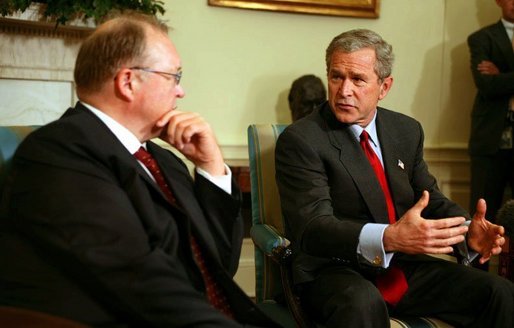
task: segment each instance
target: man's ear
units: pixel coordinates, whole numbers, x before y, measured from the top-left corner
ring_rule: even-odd
[[[391,88],[393,84],[393,77],[391,76],[387,76],[382,82],[380,88],[379,100],[383,100]]]
[[[122,99],[126,101],[131,101],[134,97],[137,84],[136,76],[133,71],[127,68],[123,69],[119,70],[115,76],[114,81],[114,90],[116,95]]]

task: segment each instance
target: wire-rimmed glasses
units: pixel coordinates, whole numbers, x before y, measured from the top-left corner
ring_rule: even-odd
[[[155,70],[148,68],[143,67],[139,67],[135,66],[137,67],[132,67],[129,69],[141,70],[147,72],[158,74],[164,76],[170,76],[174,78],[176,82],[177,85],[179,85],[182,77],[182,71],[180,71],[176,73],[172,73]]]

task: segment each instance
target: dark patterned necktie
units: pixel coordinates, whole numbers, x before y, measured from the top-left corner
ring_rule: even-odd
[[[218,285],[209,271],[207,264],[203,256],[201,248],[196,239],[191,234],[190,241],[191,249],[195,260],[202,275],[206,289],[207,298],[210,303],[221,312],[231,318],[234,318],[234,316],[227,299],[220,285]],[[152,175],[162,192],[163,192],[170,203],[175,206],[177,205],[176,200],[171,190],[166,182],[156,161],[151,154],[142,147],[133,155],[145,165]]]
[[[400,300],[408,289],[408,285],[403,271],[394,265],[389,267],[385,274],[379,275],[377,278],[377,286],[385,301],[395,306]],[[396,222],[396,215],[394,205],[391,194],[382,164],[369,143],[369,136],[367,132],[363,131],[360,136],[360,144],[366,155],[373,169],[378,180],[386,200],[389,222],[392,224]]]

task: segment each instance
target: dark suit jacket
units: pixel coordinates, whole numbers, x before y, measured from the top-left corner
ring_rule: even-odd
[[[467,37],[471,56],[471,70],[477,90],[472,112],[471,133],[469,143],[469,150],[471,155],[486,155],[493,154],[498,151],[502,132],[504,128],[510,97],[514,95],[514,55],[511,42],[501,21],[483,28]],[[483,75],[477,69],[477,65],[483,60],[492,61],[501,72],[497,75]]]
[[[20,146],[14,158],[11,184],[6,187],[2,203],[0,226],[0,304],[24,307],[56,314],[95,326],[116,327],[134,326],[141,327],[239,327],[238,323],[228,319],[208,304],[203,292],[203,280],[192,258],[188,237],[192,231],[203,248],[208,267],[226,291],[239,322],[268,326],[273,326],[254,306],[252,302],[232,280],[238,265],[243,229],[240,213],[240,195],[237,186],[233,185],[233,195],[229,195],[199,175],[193,180],[183,162],[170,152],[151,142],[147,143],[148,149],[156,159],[181,208],[172,207],[156,185],[135,159],[100,120],[79,103],[75,108],[71,108],[58,120],[35,131]]]
[[[389,223],[385,199],[377,179],[359,143],[346,125],[338,122],[327,103],[319,110],[289,126],[279,137],[276,148],[276,175],[287,232],[296,254],[293,264],[295,282],[300,283],[315,279],[320,270],[335,265],[346,265],[365,273],[380,271],[364,265],[357,255],[357,247],[361,230],[366,223]],[[420,124],[412,118],[379,107],[376,120],[377,131],[381,146],[385,168],[398,218],[402,216],[421,196],[423,189],[430,192],[430,203],[422,214],[426,218],[467,215],[463,209],[446,198],[438,189],[435,178],[429,173],[423,158],[423,132]],[[414,259],[425,256],[408,256],[396,253],[395,258]]]

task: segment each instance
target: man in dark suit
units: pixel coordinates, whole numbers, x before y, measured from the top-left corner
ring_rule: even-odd
[[[240,211],[240,194],[223,159],[212,130],[200,115],[177,110],[176,100],[185,96],[180,84],[181,70],[180,57],[168,37],[166,26],[152,17],[136,14],[126,14],[106,22],[84,41],[78,55],[74,74],[79,102],[58,120],[35,131],[21,144],[14,158],[10,184],[6,186],[2,203],[0,229],[0,304],[26,308],[63,316],[93,326],[112,327],[240,327],[244,325],[275,326],[273,322],[257,308],[232,279],[238,265],[243,232]],[[151,138],[158,138],[175,148],[195,165],[195,179],[191,177],[185,164],[176,155],[153,142]],[[142,146],[158,162],[147,166],[147,157],[133,157]]]
[[[374,32],[367,30],[352,30],[335,37],[326,50],[328,101],[317,111],[289,126],[279,137],[276,148],[276,174],[287,231],[294,251],[293,276],[304,307],[318,321],[329,327],[389,327],[389,313],[396,315],[434,316],[461,327],[511,327],[514,323],[514,287],[510,281],[477,269],[425,255],[450,253],[454,250],[469,264],[475,251],[482,263],[498,252],[505,241],[503,227],[490,223],[485,217],[486,203],[480,199],[473,220],[465,222],[469,214],[441,193],[423,158],[423,132],[419,123],[410,117],[377,106],[378,102],[386,96],[393,83],[391,73],[393,58],[392,47]]]
[[[321,79],[315,75],[307,74],[295,79],[292,84],[288,96],[288,100],[291,117],[293,122],[309,114],[318,106],[326,100],[326,90]]]
[[[494,220],[503,201],[505,188],[509,185],[512,195],[514,195],[514,161],[513,138],[514,114],[514,54],[512,41],[514,25],[514,2],[510,0],[495,0],[502,11],[502,18],[499,22],[476,31],[467,38],[471,57],[471,70],[477,90],[471,117],[471,133],[469,141],[469,151],[471,158],[471,189],[470,200],[473,205],[478,199],[483,198],[488,202],[487,217]]]

